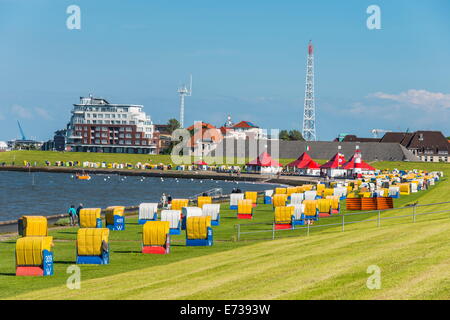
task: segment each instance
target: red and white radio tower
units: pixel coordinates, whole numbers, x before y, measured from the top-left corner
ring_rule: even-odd
[[[314,86],[314,50],[311,40],[308,45],[308,53],[307,62],[306,79],[305,94],[304,107],[303,124],[303,128],[302,135],[306,141],[316,141],[315,109]]]

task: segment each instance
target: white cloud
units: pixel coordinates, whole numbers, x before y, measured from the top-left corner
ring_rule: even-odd
[[[46,109],[38,107],[35,107],[34,110],[37,114],[39,116],[44,119],[49,120],[53,119]]]
[[[11,112],[15,115],[19,117],[19,118],[28,119],[32,118],[32,112],[26,108],[23,107],[19,105],[13,105],[11,108]]]
[[[396,94],[390,94],[379,92],[369,95],[370,97],[374,97],[380,99],[395,101],[400,103],[407,104],[413,107],[419,108],[423,108],[431,110],[438,109],[450,109],[450,94],[448,94],[437,92],[432,92],[425,90],[420,90],[410,89],[410,90]]]
[[[28,108],[16,104],[11,107],[11,113],[16,116],[22,119],[30,119],[36,116],[42,119],[47,120],[52,120],[53,118],[46,109],[40,107]],[[2,115],[0,113],[0,120],[2,119]]]

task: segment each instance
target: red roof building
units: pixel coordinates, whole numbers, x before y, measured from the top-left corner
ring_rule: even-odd
[[[247,121],[242,121],[232,126],[232,128],[259,128],[251,122]]]

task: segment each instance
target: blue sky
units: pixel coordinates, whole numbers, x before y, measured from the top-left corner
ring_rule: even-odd
[[[47,140],[55,130],[65,127],[73,104],[82,96],[91,93],[117,103],[143,104],[155,123],[164,123],[170,118],[179,117],[179,99],[176,90],[192,73],[194,80],[193,96],[186,100],[186,123],[201,120],[221,126],[229,113],[234,121],[249,120],[264,128],[301,129],[306,61],[307,43],[311,38],[315,44],[316,78],[317,137],[321,140],[331,140],[342,131],[368,137],[372,128],[395,130],[440,130],[450,136],[450,19],[450,2],[446,0],[419,1],[414,0],[282,1],[193,0],[189,1],[96,1],[90,0],[52,1],[0,0],[0,141],[19,137],[16,120],[21,122],[27,136]],[[66,29],[66,8],[73,3],[81,8],[81,30]],[[373,3],[381,8],[381,30],[368,30],[366,8]]]

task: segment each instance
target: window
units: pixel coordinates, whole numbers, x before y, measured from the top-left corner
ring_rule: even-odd
[[[124,144],[124,140],[119,140],[119,144],[123,145]]]
[[[131,145],[131,140],[126,140],[126,144],[129,145]]]
[[[120,138],[124,138],[124,134],[122,133],[120,134],[119,135]]]
[[[108,143],[107,140],[103,139],[102,142],[102,144],[107,144]]]
[[[97,118],[97,114],[92,114],[93,118]]]
[[[136,140],[136,143],[134,144],[140,145],[141,143],[141,141],[140,140]]]
[[[99,144],[100,142],[100,140],[99,139],[95,139],[95,144]]]
[[[132,136],[132,135],[128,133],[128,135],[127,133],[125,137],[127,138],[131,138]]]
[[[109,114],[105,114],[105,118],[110,118],[112,116]]]
[[[141,137],[140,134],[135,134],[135,138],[137,138],[137,139]]]

